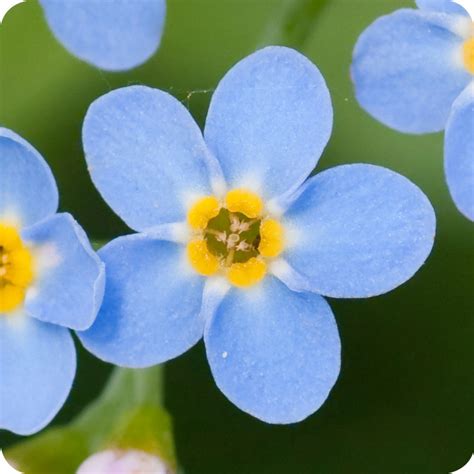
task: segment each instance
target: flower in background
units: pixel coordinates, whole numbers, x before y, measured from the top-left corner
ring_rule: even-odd
[[[82,463],[76,474],[137,474],[141,473],[152,474],[172,474],[172,472],[160,458],[154,455],[138,450],[107,450],[94,454]]]
[[[61,44],[75,56],[101,69],[112,71],[119,71],[133,68],[143,63],[151,57],[158,48],[161,38],[165,21],[166,5],[164,0],[39,0],[50,28]]]
[[[452,197],[458,208],[470,221],[474,219],[474,23],[462,7],[448,0],[417,0],[419,9],[402,9],[378,19],[363,32],[356,45],[353,58],[352,73],[357,98],[362,107],[374,117],[386,125],[402,132],[420,134],[445,130],[445,174]]]
[[[137,85],[113,91],[92,103],[83,126],[84,149],[92,179],[106,201],[137,234],[118,238],[99,251],[107,267],[107,283],[103,306],[92,328],[78,334],[85,347],[101,359],[132,368],[155,365],[180,355],[204,337],[208,360],[217,385],[234,404],[257,418],[272,423],[292,423],[303,419],[323,405],[340,372],[340,342],[335,319],[323,295],[349,298],[374,296],[391,290],[409,279],[425,261],[432,247],[435,231],[435,216],[429,201],[415,185],[396,173],[380,167],[362,164],[335,167],[307,180],[330,138],[333,114],[329,92],[320,71],[305,57],[290,48],[268,47],[242,60],[227,73],[214,92],[203,136],[184,105],[165,92]]]
[[[76,368],[76,357],[73,341],[68,329],[83,330],[89,327],[95,318],[102,300],[105,280],[103,264],[92,250],[84,232],[72,217],[65,213],[56,214],[58,203],[58,193],[52,174],[46,163],[35,149],[12,131],[0,127],[0,378],[1,382],[0,401],[0,427],[23,435],[33,433],[44,427],[61,408],[71,388]]]

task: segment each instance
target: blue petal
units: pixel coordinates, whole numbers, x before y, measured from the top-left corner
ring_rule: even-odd
[[[134,235],[116,239],[100,250],[99,254],[107,266],[106,287],[103,305],[95,322],[87,331],[78,333],[79,338],[87,349],[101,359],[124,367],[145,367],[160,363],[178,356],[193,346],[203,335],[203,321],[200,315],[203,290],[205,280],[187,267],[184,248],[174,243],[152,239],[142,235]]]
[[[0,127],[0,220],[9,219],[18,220],[21,226],[30,225],[54,213],[58,205],[58,191],[52,174],[48,166],[42,157],[32,146],[19,136],[10,130]]]
[[[177,100],[165,92],[141,86],[133,86],[113,91],[95,101],[89,108],[83,127],[83,140],[86,157],[92,179],[103,197],[116,213],[134,230],[143,230],[160,224],[183,220],[192,196],[211,193],[206,165],[210,158],[200,130],[185,107]]]
[[[67,329],[41,322],[24,315],[0,317],[0,378],[1,382],[0,399],[0,427],[22,435],[28,435],[40,430],[48,424],[61,408],[70,392],[76,369],[76,356],[72,337]]]
[[[457,27],[455,16],[414,10],[398,10],[392,14],[378,19],[362,33],[356,45],[353,56],[352,73],[357,98],[362,107],[376,119],[397,130],[410,133],[424,133],[440,131],[444,129],[453,102],[471,79],[471,76],[464,67],[461,58],[463,39],[454,32]]]
[[[205,128],[205,140],[221,164],[225,176],[231,187],[245,186],[253,188],[269,198],[292,192],[305,180],[317,163],[329,139],[332,130],[333,114],[330,96],[325,82],[317,67],[302,55],[291,49],[280,47],[268,47],[245,58],[232,68],[220,82],[211,102]]]
[[[318,410],[326,399],[338,376],[340,369],[340,342],[337,327],[330,307],[322,297],[314,294],[293,292],[275,278],[267,276],[262,285],[248,290],[232,289],[225,298],[205,331],[205,340],[207,355],[214,378],[219,388],[233,403],[246,412],[266,422],[282,424],[298,422]]]
[[[452,197],[458,208],[465,216],[474,221],[474,81],[466,89],[454,104],[450,118],[446,129],[445,142],[445,171],[448,184]]]
[[[357,164],[337,167],[323,172],[309,180],[303,192],[284,217],[291,236],[284,258],[306,283],[284,280],[293,288],[299,290],[303,289],[329,296],[343,298],[368,297],[384,293],[397,287],[413,276],[424,262],[432,249],[435,232],[435,215],[431,204],[419,188],[402,176],[387,169],[372,165]]]
[[[467,15],[466,10],[460,5],[456,3],[452,0],[415,0],[418,7],[423,10],[429,10],[447,13],[456,14]]]
[[[59,41],[73,54],[83,60],[105,70],[116,71],[130,69],[143,63],[157,50],[162,34],[165,17],[166,5],[164,0],[142,0],[138,1],[122,0],[40,0],[49,26]]]
[[[56,324],[78,330],[87,329],[93,322],[96,316],[103,298],[105,278],[104,265],[93,251],[85,233],[75,220],[68,214],[58,214],[22,232],[22,238],[30,244],[36,257],[36,277],[34,285],[27,295],[25,309],[29,314],[42,321]]]

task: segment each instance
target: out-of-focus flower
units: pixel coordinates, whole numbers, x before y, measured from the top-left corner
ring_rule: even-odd
[[[44,427],[58,412],[70,391],[76,368],[76,358],[74,344],[68,329],[86,330],[94,320],[102,300],[104,288],[104,265],[93,251],[83,230],[68,213],[57,214],[58,194],[54,179],[46,163],[35,149],[12,131],[0,127],[0,382],[0,427],[22,434],[30,434]]]
[[[462,7],[448,0],[417,0],[419,9],[402,9],[378,19],[363,32],[356,45],[353,58],[352,73],[357,98],[362,107],[374,117],[386,125],[402,132],[421,134],[445,130],[445,170],[447,182],[453,199],[460,211],[470,220],[474,220],[474,24]]]
[[[95,454],[88,458],[77,470],[77,474],[172,474],[172,472],[160,458],[154,455],[138,450],[107,450]]]
[[[39,0],[44,10],[46,19],[53,33],[66,49],[74,55],[87,62],[104,70],[117,71],[131,69],[143,63],[152,56],[159,46],[165,21],[166,5],[165,0]]]
[[[217,385],[232,402],[248,413],[269,423],[292,423],[303,419],[323,405],[340,371],[340,341],[333,313],[322,295],[337,297],[367,297],[387,292],[409,279],[425,261],[432,247],[435,231],[435,216],[429,201],[415,185],[396,173],[380,167],[361,164],[335,167],[307,180],[330,137],[333,115],[329,92],[320,71],[304,56],[288,48],[268,47],[241,61],[225,75],[213,96],[203,136],[184,105],[165,92],[140,86],[127,87],[104,95],[90,106],[83,128],[84,147],[92,179],[106,201],[130,227],[141,233],[116,239],[99,251],[107,266],[107,285],[103,306],[93,327],[78,334],[87,349],[102,359],[127,367],[143,367],[166,361],[185,352],[204,335],[208,359]]]

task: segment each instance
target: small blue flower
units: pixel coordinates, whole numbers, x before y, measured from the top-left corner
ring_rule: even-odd
[[[52,174],[46,163],[35,149],[12,131],[0,127],[0,382],[0,427],[24,435],[34,433],[47,425],[60,409],[71,389],[76,367],[76,356],[73,341],[68,329],[83,330],[93,324],[103,297],[105,278],[103,264],[92,250],[83,230],[68,213],[55,214],[58,204],[58,193]]]
[[[115,71],[131,69],[143,63],[153,55],[159,45],[163,31],[166,9],[166,0],[39,0],[44,10],[46,19],[52,31],[56,37],[72,54],[85,61],[104,70]]]
[[[432,247],[435,231],[435,216],[429,201],[415,185],[396,173],[380,167],[361,164],[336,167],[308,179],[331,135],[333,113],[329,92],[320,71],[306,58],[290,48],[268,47],[242,60],[227,73],[213,95],[203,136],[185,107],[168,93],[142,86],[127,87],[106,94],[91,105],[83,127],[83,144],[92,179],[106,201],[137,234],[116,239],[99,251],[108,268],[104,305],[91,329],[78,333],[85,347],[102,359],[127,367],[142,367],[164,362],[185,352],[204,336],[208,360],[217,385],[234,404],[257,418],[272,423],[292,423],[303,419],[323,405],[340,372],[340,342],[335,319],[323,295],[344,298],[367,297],[387,292],[409,279],[425,261]]]
[[[449,0],[417,0],[419,9],[402,9],[378,19],[363,32],[356,45],[353,58],[352,73],[357,98],[362,107],[375,118],[390,127],[402,132],[420,134],[445,130],[445,170],[447,182],[453,199],[460,211],[470,220],[474,220],[474,24],[463,8]]]

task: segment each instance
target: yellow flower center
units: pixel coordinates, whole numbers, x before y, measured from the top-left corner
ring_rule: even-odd
[[[23,303],[27,289],[34,277],[33,258],[31,253],[28,248],[24,245],[16,228],[12,226],[0,223],[0,313],[7,313],[15,310]]]
[[[474,36],[464,42],[463,49],[463,56],[465,68],[472,74],[474,74]]]
[[[209,276],[222,272],[233,285],[240,287],[252,286],[262,280],[267,271],[266,259],[276,257],[284,250],[284,231],[282,225],[276,220],[265,215],[263,202],[258,195],[245,189],[233,189],[227,193],[223,204],[214,196],[207,196],[198,200],[190,209],[187,216],[188,223],[196,235],[188,244],[187,251],[189,262],[196,272],[202,275]]]

